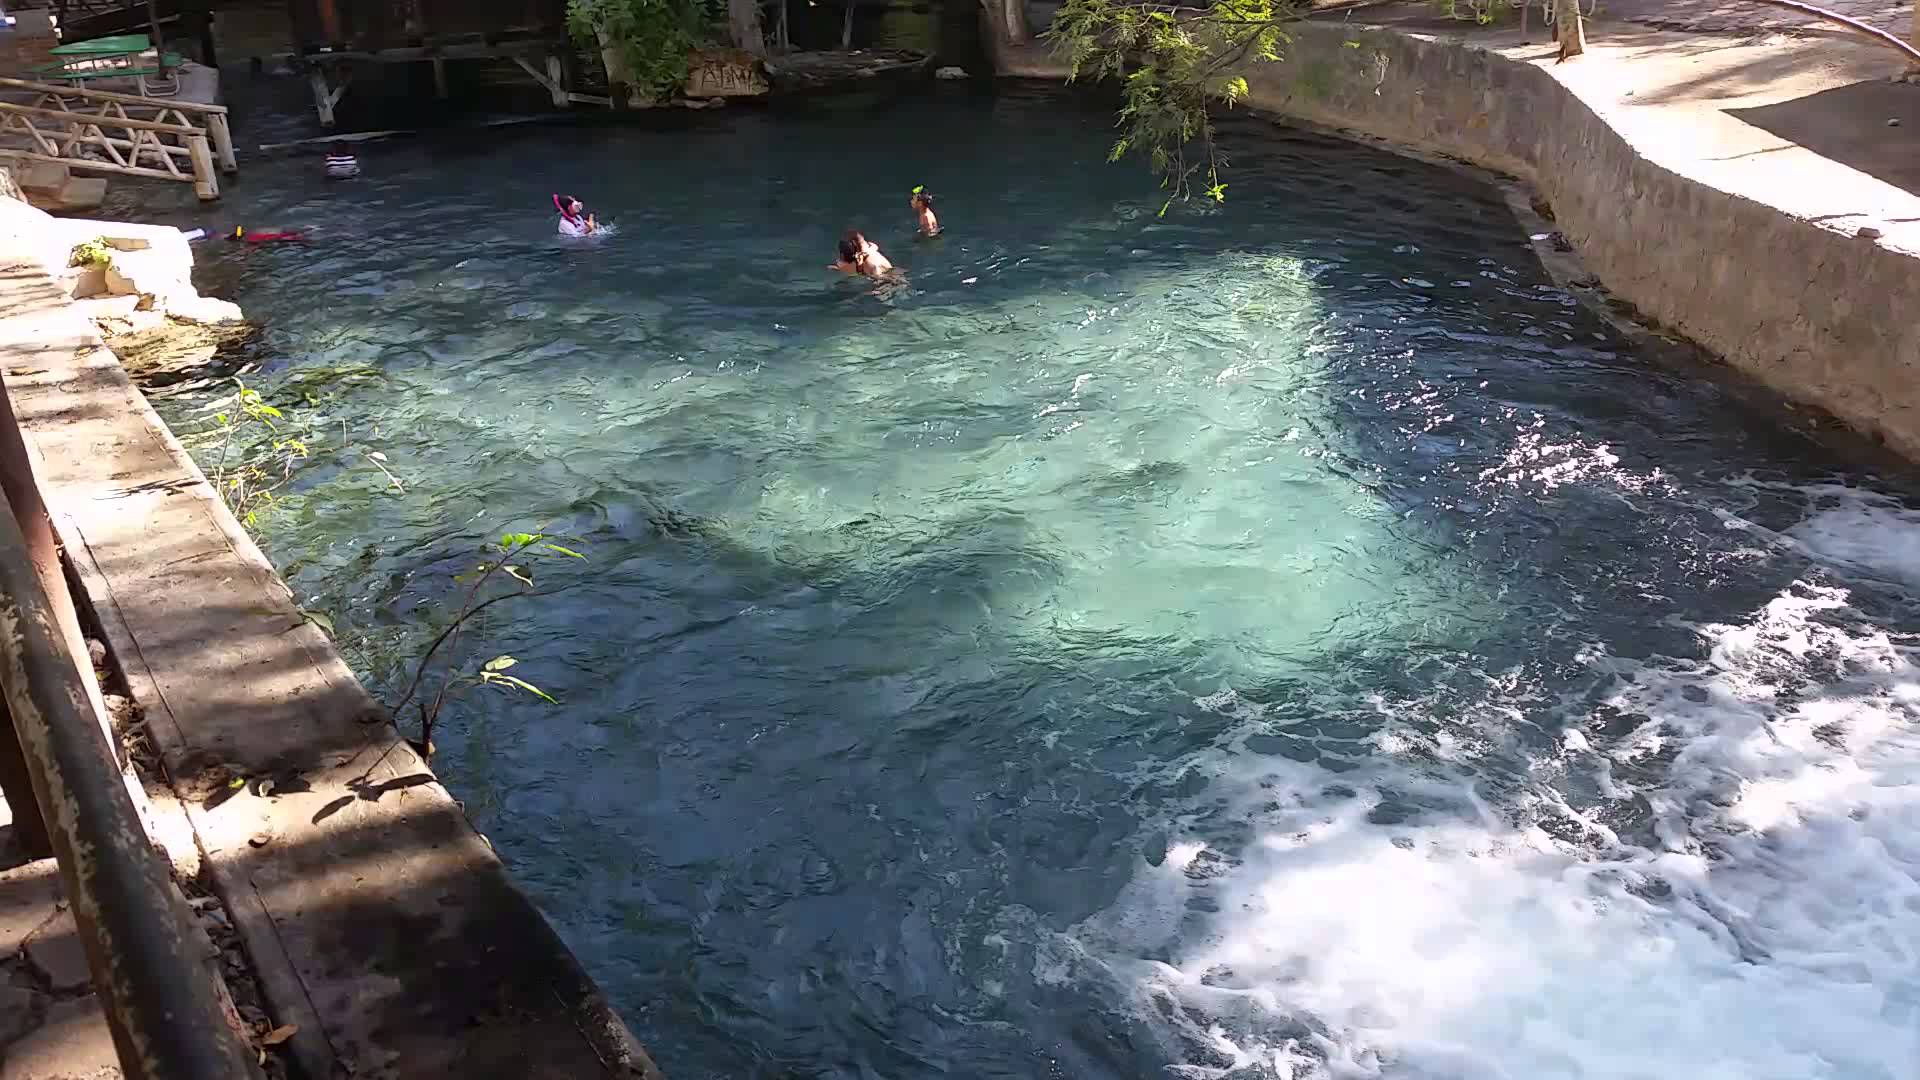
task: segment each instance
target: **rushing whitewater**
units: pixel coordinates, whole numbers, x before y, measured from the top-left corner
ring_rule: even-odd
[[[377,691],[403,680],[486,537],[544,525],[588,556],[537,563],[540,599],[494,609],[462,638],[465,662],[506,653],[561,706],[498,693],[463,697],[437,730],[439,770],[670,1073],[687,1078],[1393,1078],[1397,1080],[1903,1080],[1920,1074],[1919,488],[1851,447],[1817,440],[1781,406],[1621,340],[1543,276],[1499,197],[1457,174],[1247,122],[1223,131],[1233,167],[1227,203],[1171,205],[1132,169],[1104,164],[1111,104],[1025,90],[981,97],[943,85],[924,100],[818,100],[791,115],[735,110],[672,121],[686,130],[522,130],[509,140],[370,146],[356,184],[325,187],[295,166],[233,192],[243,214],[324,237],[301,252],[208,250],[202,286],[232,295],[270,328],[256,388],[324,418],[320,450],[265,521],[264,546]],[[824,269],[847,224],[879,241],[910,282],[880,293]],[[554,238],[546,194],[579,192],[619,232],[588,245]],[[918,184],[938,192],[946,236],[914,242],[906,196]],[[221,408],[211,390],[161,404],[183,432]]]

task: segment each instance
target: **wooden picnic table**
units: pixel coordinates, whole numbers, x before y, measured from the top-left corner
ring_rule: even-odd
[[[48,52],[59,59],[58,63],[32,70],[34,75],[44,79],[65,81],[77,87],[89,81],[113,78],[134,78],[140,97],[151,96],[146,77],[178,68],[185,61],[179,54],[169,53],[159,56],[150,64],[141,62],[152,47],[147,34],[127,34],[86,40],[56,47]]]

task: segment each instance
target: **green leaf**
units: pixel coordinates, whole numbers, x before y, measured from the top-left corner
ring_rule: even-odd
[[[497,672],[502,671],[515,665],[518,661],[510,655],[501,655],[487,662],[483,667],[484,672]]]
[[[925,191],[924,185],[917,185],[912,188],[911,194],[919,194]]]
[[[1361,48],[1361,42],[1352,40],[1343,42],[1343,47],[1351,49],[1356,49]]]
[[[247,782],[245,778],[241,776],[235,776],[229,782],[228,787],[231,789],[238,789],[244,787]]]
[[[303,620],[314,624],[331,636],[335,633],[335,626],[331,618],[322,613],[312,611],[302,608],[299,612]]]
[[[500,540],[500,548],[508,550],[533,544],[540,539],[539,535],[524,532],[504,533]]]
[[[585,559],[584,555],[578,552],[560,545],[551,543],[545,543],[540,545],[545,549],[561,555],[578,559]]]

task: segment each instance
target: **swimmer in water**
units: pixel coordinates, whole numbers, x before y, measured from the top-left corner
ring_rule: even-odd
[[[828,267],[841,272],[863,276],[877,280],[893,276],[896,269],[875,244],[869,240],[858,229],[849,229],[838,244],[838,260]]]
[[[917,231],[921,237],[933,237],[940,234],[941,228],[933,208],[933,196],[920,187],[915,187],[910,199],[910,205],[915,214]]]
[[[230,238],[252,245],[285,242],[307,243],[308,239],[306,230],[247,230],[243,227],[237,226]]]
[[[577,237],[589,235],[595,232],[598,227],[595,215],[585,212],[582,203],[572,195],[553,195],[555,206],[559,211],[558,231],[560,235]]]

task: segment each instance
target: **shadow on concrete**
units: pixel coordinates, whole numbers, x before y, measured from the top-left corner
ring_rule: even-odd
[[[1729,115],[1915,195],[1920,195],[1920,86],[1875,80],[1850,84],[1763,107],[1725,110]]]
[[[1692,77],[1665,83],[1654,76],[1652,88],[1642,89],[1629,100],[1641,106],[1715,101],[1763,91],[1800,79],[1821,68],[1819,56],[1802,49],[1745,49],[1738,63],[1714,63],[1714,56],[1727,51],[1724,40],[1704,39],[1697,43],[1674,42],[1671,35],[1660,35],[1653,40],[1644,42],[1606,40],[1609,45],[1625,44],[1636,49],[1643,60],[1697,58],[1707,69]]]

